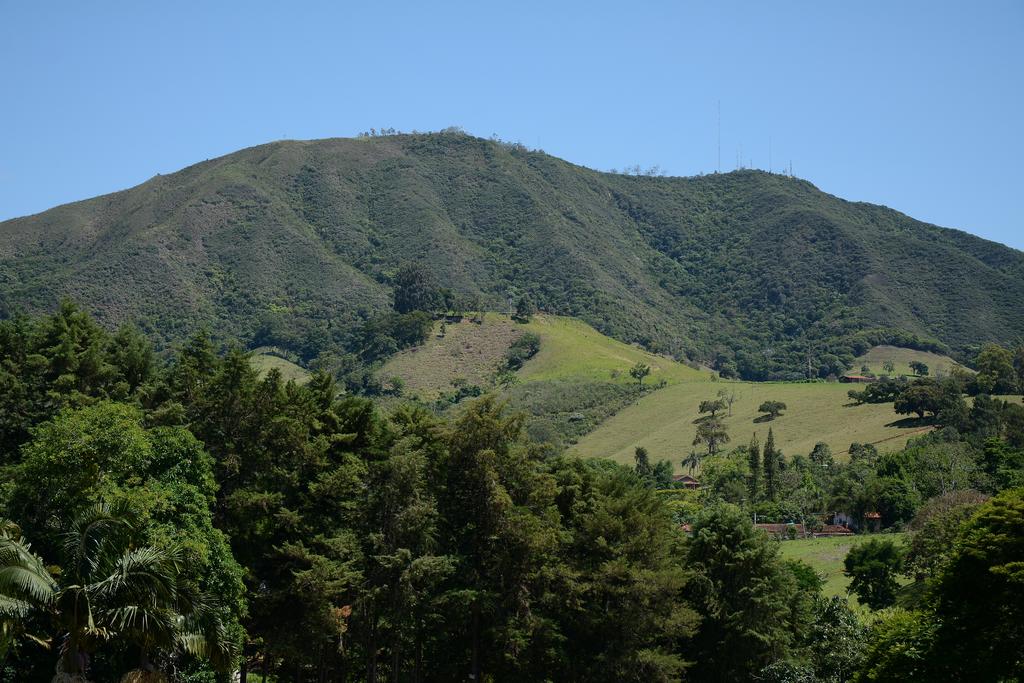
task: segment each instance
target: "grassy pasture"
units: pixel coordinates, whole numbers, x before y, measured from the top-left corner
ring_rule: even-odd
[[[846,394],[853,385],[833,383],[759,383],[711,381],[711,371],[695,369],[605,336],[586,323],[572,318],[539,314],[526,324],[517,323],[502,314],[488,313],[482,326],[466,320],[447,325],[445,337],[438,336],[440,324],[425,345],[401,352],[387,362],[378,375],[383,381],[398,375],[405,383],[407,391],[428,399],[449,388],[456,377],[487,388],[494,371],[502,364],[509,345],[525,331],[540,335],[541,349],[518,373],[522,385],[509,394],[514,406],[532,413],[540,405],[550,424],[543,428],[572,444],[570,453],[584,457],[604,457],[631,464],[635,447],[645,446],[654,460],[669,459],[682,472],[680,462],[689,451],[696,431],[697,407],[702,400],[715,398],[720,390],[736,393],[732,414],[724,420],[735,445],[746,443],[755,432],[763,443],[770,425],[780,447],[786,455],[807,454],[819,440],[829,444],[838,459],[843,460],[851,442],[875,443],[881,451],[901,448],[909,438],[928,430],[895,414],[891,404],[851,406]],[[634,383],[627,370],[640,360],[653,368],[646,382],[652,385],[664,379],[669,386],[632,400],[600,388],[609,383],[625,386]],[[880,364],[891,357],[899,364],[921,358],[937,371],[953,361],[943,357],[891,347],[877,347],[869,353]],[[762,422],[757,407],[765,400],[781,400],[789,406],[783,415],[771,422]],[[575,383],[580,386],[577,395],[565,388]]]
[[[279,369],[285,382],[294,380],[294,381],[300,384],[307,382],[312,374],[309,371],[294,363],[271,353],[254,353],[250,358],[250,362],[259,372],[261,376],[272,369]]]
[[[431,398],[441,391],[450,389],[453,379],[464,378],[468,383],[487,387],[495,370],[503,363],[508,347],[525,332],[537,333],[541,340],[540,352],[518,373],[523,383],[568,380],[594,382],[634,383],[627,371],[640,360],[652,367],[652,372],[645,381],[648,385],[664,379],[670,383],[710,379],[710,371],[700,371],[605,336],[584,322],[571,318],[541,314],[524,324],[512,321],[509,317],[489,312],[481,325],[467,320],[446,325],[445,337],[438,336],[440,324],[424,345],[398,353],[385,364],[378,375],[383,381],[396,376],[402,378],[408,392]]]
[[[736,397],[731,417],[726,410],[724,422],[733,440],[730,445],[746,444],[755,432],[763,444],[770,426],[778,445],[786,455],[808,454],[818,441],[828,443],[839,460],[845,459],[850,444],[854,442],[875,443],[880,450],[899,449],[909,438],[927,430],[894,414],[892,404],[850,406],[847,394],[851,385],[832,383],[683,382],[649,394],[608,419],[571,449],[572,453],[584,457],[608,457],[623,463],[631,463],[636,446],[646,446],[653,460],[670,459],[681,472],[680,462],[690,450],[697,429],[698,405],[703,400],[716,398],[718,390],[735,391]],[[784,414],[770,422],[761,422],[757,408],[765,400],[780,400],[789,406]]]
[[[874,347],[855,360],[851,372],[860,373],[862,366],[867,365],[871,372],[877,375],[887,374],[883,366],[887,360],[891,360],[895,366],[894,376],[914,374],[909,365],[913,361],[921,361],[928,365],[930,376],[950,373],[953,367],[964,367],[947,356],[906,348],[882,345]]]
[[[556,316],[538,315],[525,327],[541,337],[541,348],[537,355],[527,363],[519,374],[524,381],[566,379],[570,378],[628,383],[635,382],[627,371],[639,361],[651,366],[651,373],[644,382],[652,384],[664,379],[670,384],[711,379],[711,371],[694,369],[668,358],[650,353],[638,347],[622,343],[602,334],[589,325],[576,319]]]
[[[843,562],[848,552],[853,546],[873,538],[885,538],[902,542],[905,537],[904,533],[888,535],[864,535],[840,537],[800,539],[780,542],[781,556],[786,559],[798,559],[807,563],[826,580],[822,591],[826,597],[845,596],[850,579],[843,574]],[[857,600],[854,596],[850,596],[851,604],[856,604]]]

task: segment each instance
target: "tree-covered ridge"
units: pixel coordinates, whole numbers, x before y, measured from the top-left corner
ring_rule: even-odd
[[[750,171],[691,178],[640,177],[594,172],[524,148],[452,133],[273,143],[210,160],[128,190],[0,224],[0,313],[51,308],[65,294],[83,300],[109,325],[135,319],[162,344],[182,340],[201,325],[248,344],[279,346],[309,362],[359,351],[358,324],[390,311],[400,264],[418,261],[462,310],[507,310],[510,301],[582,318],[606,334],[754,379],[821,376],[844,371],[854,357],[878,343],[946,350],[963,359],[985,340],[1008,343],[1024,332],[1024,257],[1014,250],[961,233],[925,225],[882,207],[845,202],[789,177]]]

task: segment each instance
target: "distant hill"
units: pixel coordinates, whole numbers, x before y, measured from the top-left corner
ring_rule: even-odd
[[[871,347],[882,343],[938,351],[962,359],[981,341],[1010,341],[1024,334],[1024,253],[956,231],[924,224],[884,207],[842,201],[801,180],[752,170],[690,178],[640,177],[596,172],[526,148],[453,133],[271,143],[203,162],[128,190],[0,223],[0,315],[52,307],[61,296],[80,300],[108,325],[132,320],[167,343],[201,326],[253,346],[276,345],[309,360],[358,322],[390,309],[392,276],[402,261],[420,260],[465,303],[478,298],[490,310],[504,310],[509,290],[526,294],[545,312],[579,318],[618,340],[705,363],[750,379],[791,378],[840,372]]]

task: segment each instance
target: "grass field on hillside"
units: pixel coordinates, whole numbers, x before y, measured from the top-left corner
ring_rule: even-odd
[[[843,574],[843,562],[848,552],[853,546],[873,538],[891,539],[901,542],[905,539],[905,534],[886,534],[884,535],[862,535],[854,536],[802,539],[780,542],[781,556],[786,559],[799,559],[810,565],[825,581],[823,592],[826,597],[845,596],[850,579]],[[856,597],[850,596],[851,604],[857,604]]]
[[[259,371],[261,375],[272,369],[278,369],[281,373],[284,380],[287,381],[293,380],[300,384],[304,383],[309,380],[311,373],[298,365],[278,356],[267,353],[255,353],[250,358],[251,364]]]
[[[888,374],[883,366],[887,360],[891,360],[895,367],[894,376],[914,374],[909,365],[910,361],[921,361],[927,365],[931,376],[947,374],[955,367],[964,367],[947,356],[905,348],[885,345],[873,347],[866,353],[855,360],[851,372],[856,374],[861,372],[862,366],[867,365],[871,372],[877,375]]]
[[[764,443],[769,427],[773,429],[777,444],[787,456],[809,453],[817,442],[828,443],[838,460],[844,460],[852,442],[875,443],[880,450],[899,449],[911,437],[927,431],[928,427],[903,426],[909,423],[894,412],[892,404],[869,404],[851,406],[847,397],[850,385],[834,383],[783,383],[685,382],[651,393],[607,420],[573,447],[570,452],[579,456],[610,458],[626,464],[632,463],[636,446],[645,446],[653,460],[669,459],[682,472],[680,462],[691,449],[697,426],[698,406],[702,400],[716,398],[718,390],[735,391],[736,397],[731,417],[725,414],[724,423],[732,439],[730,446],[746,444],[755,432]],[[771,422],[755,422],[759,418],[758,407],[765,400],[778,400],[788,404],[785,413]]]
[[[644,383],[654,384],[664,379],[670,384],[684,381],[709,380],[712,373],[691,368],[668,358],[650,353],[640,348],[623,343],[606,336],[579,320],[556,316],[538,315],[525,327],[541,336],[541,347],[539,353],[525,365],[519,376],[525,381],[576,378],[603,381],[635,382],[627,372],[639,361],[650,366],[652,371]]]
[[[483,387],[488,386],[495,371],[504,361],[506,352],[513,341],[526,332],[536,333],[541,339],[540,350],[517,375],[523,383],[557,380],[579,380],[624,383],[636,382],[627,374],[630,368],[641,360],[653,369],[644,383],[652,384],[664,379],[669,383],[710,379],[711,372],[698,370],[607,337],[583,322],[570,318],[539,314],[526,324],[513,322],[509,317],[495,313],[487,313],[482,324],[471,323],[468,319],[446,325],[445,336],[438,336],[440,324],[423,345],[397,353],[379,370],[378,377],[383,381],[398,376],[405,382],[407,392],[431,398],[441,391],[449,390],[454,379],[459,378]]]

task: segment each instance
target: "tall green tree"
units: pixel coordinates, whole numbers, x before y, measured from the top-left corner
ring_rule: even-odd
[[[979,393],[998,394],[1016,393],[1018,389],[1017,373],[1014,364],[1013,354],[1007,349],[995,344],[986,344],[976,358],[975,364],[978,371],[975,380]]]
[[[762,470],[761,459],[761,448],[755,432],[747,448],[749,470],[748,481],[748,489],[749,499],[752,504],[758,500],[761,489],[761,474]]]
[[[1024,487],[1005,491],[983,504],[963,526],[952,553],[935,585],[935,611],[939,621],[936,652],[945,676],[951,679],[996,680],[1012,680],[1024,677],[1024,652],[1020,647],[1024,637],[1024,532]]]
[[[853,546],[844,560],[844,572],[851,580],[848,592],[855,594],[863,604],[877,610],[894,604],[898,587],[897,576],[902,572],[904,552],[895,542],[876,538]]]
[[[687,555],[689,565],[694,572],[693,593],[699,611],[703,617],[696,640],[695,675],[700,680],[747,680],[769,663],[787,656],[797,636],[793,597],[797,589],[795,577],[783,567],[778,555],[777,544],[753,526],[747,515],[739,507],[721,503],[703,512],[694,523]]]
[[[768,435],[764,447],[762,459],[762,463],[764,472],[764,490],[766,499],[771,500],[775,500],[778,494],[779,463],[781,456],[775,445],[773,430],[769,428]]]

